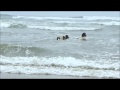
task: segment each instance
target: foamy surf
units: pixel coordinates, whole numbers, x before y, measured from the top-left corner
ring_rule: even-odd
[[[105,60],[103,64],[103,60],[97,61],[92,61],[76,59],[72,57],[53,57],[49,58],[41,57],[42,58],[34,57],[7,57],[1,56],[1,62],[0,60],[1,68],[1,72],[17,73],[32,74],[46,74],[63,75],[80,76],[85,76],[102,77],[111,78],[109,77],[116,78],[120,78],[119,73],[120,69],[119,67],[119,63],[115,63],[113,64],[110,62],[106,61]]]
[[[4,73],[11,73],[26,74],[38,74],[53,75],[61,75],[74,76],[89,77],[93,77],[108,78],[120,78],[119,73],[119,71],[115,72],[117,71],[103,70],[89,70],[77,69],[73,69],[69,68],[68,70],[68,68],[64,69],[60,68],[44,67],[34,68],[36,67],[31,67],[27,66],[29,67],[25,67],[21,66],[23,67],[17,66],[5,66],[7,67],[1,66],[1,72]]]
[[[119,17],[115,17],[101,16],[88,16],[74,17],[44,17],[30,16],[14,16],[11,18],[16,19],[20,18],[29,19],[33,19],[37,20],[46,19],[50,19],[63,20],[70,20],[68,19],[73,20],[82,20],[80,19],[87,20],[118,20],[119,22],[120,18]]]
[[[63,17],[41,17],[25,16],[14,16],[10,19],[8,20],[5,19],[4,21],[1,17],[1,25],[0,27],[9,28],[32,28],[32,29],[36,28],[44,30],[97,30],[105,27],[101,26],[101,25],[105,25],[109,26],[111,25],[115,25],[119,26],[120,22],[119,24],[120,20],[119,17],[106,17],[92,16],[94,17],[84,16],[83,18],[79,18]],[[17,23],[16,21],[17,19]],[[29,19],[29,23],[28,21]]]

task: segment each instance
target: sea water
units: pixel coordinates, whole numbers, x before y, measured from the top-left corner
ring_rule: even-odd
[[[63,75],[79,77],[83,77],[116,78],[120,78],[120,54],[119,50],[120,48],[120,36],[119,38],[120,32],[120,17],[95,16],[71,17],[47,17],[25,16],[16,16],[1,14],[0,17],[0,52],[0,73],[8,73],[31,74],[38,74]],[[68,35],[70,39],[64,40],[57,40],[58,35],[59,36],[63,36],[64,35]],[[77,39],[81,36],[82,32],[87,34],[87,40],[84,41],[80,39]]]

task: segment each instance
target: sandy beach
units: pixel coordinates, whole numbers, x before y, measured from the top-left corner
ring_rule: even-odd
[[[4,73],[0,73],[0,79],[99,79],[101,78],[87,77],[78,77],[66,76],[52,75],[35,75],[29,74],[31,75],[27,74],[18,74]]]

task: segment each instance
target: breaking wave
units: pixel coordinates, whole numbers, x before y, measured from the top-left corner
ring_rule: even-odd
[[[25,47],[24,45],[24,47],[19,45],[12,45],[4,44],[0,44],[0,54],[6,56],[11,56],[9,57],[13,56],[11,57],[16,56],[39,56],[45,53],[49,52],[47,49],[35,47],[29,46]]]
[[[21,24],[12,24],[7,28],[27,28],[27,25]]]
[[[105,61],[104,63],[100,62],[101,60],[98,62],[94,62],[86,60],[81,60],[71,57],[50,57],[52,58],[40,57],[9,57],[1,56],[1,60],[0,62],[1,68],[1,72],[17,73],[32,74],[47,74],[64,75],[79,76],[83,76],[101,77],[105,77],[120,78],[119,73],[120,68],[119,67],[119,63],[109,64]]]
[[[91,17],[87,16],[79,17],[40,17],[24,16],[12,16],[11,20],[4,20],[4,18],[2,18],[0,19],[1,23],[1,26],[0,27],[9,28],[27,28],[47,30],[99,30],[105,26],[118,25],[116,26],[120,25],[120,19],[117,17],[101,17],[95,16]]]

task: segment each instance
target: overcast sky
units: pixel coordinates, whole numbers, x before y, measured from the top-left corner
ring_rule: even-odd
[[[120,11],[1,11],[2,14],[19,15],[28,16],[43,16],[47,17],[45,16],[52,17],[50,16],[55,17],[53,16],[60,17],[67,17],[82,16],[110,16],[117,17],[115,16],[120,17]]]

